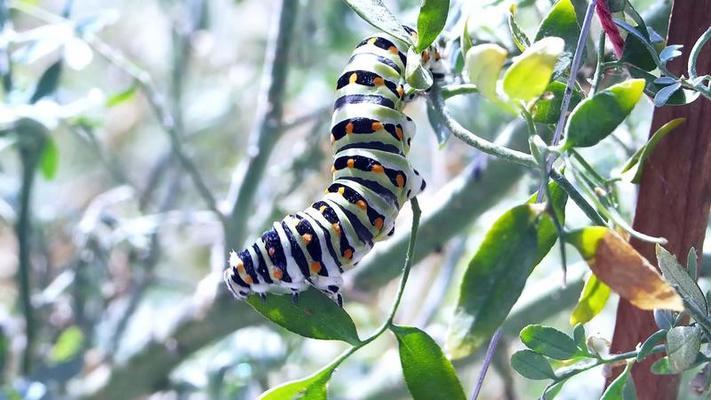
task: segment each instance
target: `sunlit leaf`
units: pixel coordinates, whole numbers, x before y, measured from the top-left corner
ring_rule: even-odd
[[[56,175],[59,164],[59,150],[54,139],[50,136],[46,136],[40,157],[40,170],[44,178],[51,181]]]
[[[611,289],[597,278],[595,274],[591,274],[586,281],[578,301],[570,317],[570,325],[587,323],[602,311],[610,295]]]
[[[516,45],[520,52],[524,52],[526,48],[530,46],[530,40],[519,26],[515,18],[516,9],[516,5],[512,4],[509,9],[508,22],[509,29],[514,43]]]
[[[559,394],[567,380],[561,380],[563,381],[556,382],[548,386],[544,391],[541,397],[542,400],[552,400]]]
[[[534,43],[521,54],[513,59],[513,63],[507,70],[503,78],[503,90],[511,99],[527,101],[535,98],[539,96],[544,92],[550,81],[554,68],[559,56],[562,52],[565,44],[561,38],[555,37],[547,37]]]
[[[625,165],[622,170],[622,172],[628,171],[635,167],[636,168],[632,178],[629,180],[633,183],[640,183],[646,160],[649,158],[656,148],[660,141],[676,128],[685,122],[687,118],[676,118],[666,123],[657,130],[647,142],[647,143],[636,152]]]
[[[382,0],[344,0],[357,14],[367,22],[384,32],[393,36],[408,44],[414,44],[412,39],[397,19],[383,3]]]
[[[548,252],[558,238],[552,222],[540,204],[525,204],[513,208],[506,212],[493,224],[480,247],[470,262],[462,282],[457,308],[451,325],[447,342],[448,352],[458,358],[470,354],[488,341],[495,330],[504,320],[520,295],[530,272]]]
[[[335,366],[331,364],[307,378],[288,382],[273,388],[267,391],[260,396],[257,400],[291,400],[295,399],[312,400],[327,400],[327,385],[334,370]]]
[[[536,380],[555,379],[555,375],[547,359],[543,356],[531,350],[522,350],[513,354],[511,358],[511,367],[521,375],[529,379]]]
[[[424,0],[419,12],[417,23],[418,39],[416,47],[418,53],[423,51],[433,43],[444,27],[445,25],[449,9],[449,0]]]
[[[466,54],[464,70],[466,78],[472,83],[475,84],[483,95],[491,100],[499,100],[496,91],[496,86],[499,75],[508,54],[506,50],[495,44],[483,44],[472,47]]]
[[[565,52],[574,53],[580,31],[574,7],[570,0],[559,0],[553,6],[539,26],[535,37],[535,41],[539,41],[545,37],[561,37],[565,42]]]
[[[396,336],[399,344],[399,353],[404,377],[410,393],[415,400],[442,399],[466,399],[465,395],[451,362],[446,358],[437,343],[425,332],[415,327],[393,326],[390,328]]]
[[[59,336],[50,353],[49,358],[53,363],[60,363],[65,362],[73,358],[78,354],[82,347],[84,342],[84,335],[79,327],[75,325],[72,325],[64,330]]]
[[[257,311],[273,322],[299,335],[311,338],[329,340],[341,340],[354,345],[360,343],[355,326],[351,318],[343,309],[318,290],[312,288],[301,293],[295,305],[290,296],[269,295],[263,300],[256,295],[250,296],[246,301]]]
[[[595,275],[615,292],[639,308],[649,310],[659,308],[679,311],[683,310],[682,300],[668,283],[661,276],[654,267],[629,244],[613,231],[604,227],[589,227],[569,233],[565,238],[577,248]]]
[[[572,112],[565,129],[567,139],[565,143],[564,148],[593,146],[612,133],[617,126],[628,116],[641,97],[645,86],[644,79],[633,79],[612,86],[582,101]]]
[[[564,333],[554,328],[536,324],[526,326],[520,333],[520,338],[523,344],[533,351],[551,358],[559,360],[567,360],[579,353],[578,347],[573,339]]]
[[[105,106],[108,107],[113,107],[128,101],[134,98],[137,92],[137,86],[133,85],[127,89],[110,96],[106,101]]]

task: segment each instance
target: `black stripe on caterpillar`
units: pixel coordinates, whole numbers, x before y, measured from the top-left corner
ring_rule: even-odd
[[[224,278],[228,288],[236,298],[246,298],[251,292],[263,296],[267,293],[292,293],[296,302],[297,294],[312,285],[342,305],[342,271],[356,264],[377,242],[393,234],[395,220],[403,204],[425,188],[425,181],[412,167],[407,157],[415,130],[413,120],[402,112],[407,97],[405,79],[407,44],[383,34],[375,34],[358,44],[336,84],[337,93],[331,125],[331,138],[334,163],[332,168],[333,178],[323,197],[305,210],[289,215],[277,222],[250,246],[238,252],[231,251],[229,259],[230,268],[225,271]],[[431,48],[422,53],[422,62],[429,66],[435,78],[443,77],[438,50]]]

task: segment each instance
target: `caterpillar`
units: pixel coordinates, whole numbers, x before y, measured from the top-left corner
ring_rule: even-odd
[[[333,180],[322,198],[303,211],[288,215],[263,234],[253,244],[238,252],[230,251],[229,268],[223,274],[227,287],[236,298],[243,299],[253,292],[263,297],[268,293],[291,294],[296,303],[299,293],[311,285],[322,291],[341,306],[343,301],[341,291],[343,271],[357,263],[378,242],[394,234],[394,221],[404,203],[425,189],[425,181],[411,165],[407,157],[415,130],[414,121],[401,110],[412,97],[406,94],[405,72],[407,65],[407,44],[386,34],[374,34],[357,45],[336,84],[336,96],[331,127],[331,144],[334,161],[332,167]],[[439,50],[432,46],[420,55],[421,60],[412,60],[428,67],[436,80],[444,77]],[[409,34],[416,37],[414,30],[405,26]]]

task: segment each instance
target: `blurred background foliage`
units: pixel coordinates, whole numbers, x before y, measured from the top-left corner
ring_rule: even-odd
[[[259,128],[258,104],[266,94],[264,74],[277,1],[236,0],[78,0],[1,1],[0,71],[4,87],[0,109],[0,388],[0,398],[45,399],[68,398],[249,399],[280,382],[305,376],[337,356],[344,344],[303,339],[269,324],[244,305],[233,302],[219,283],[226,249],[239,248],[243,243],[225,243],[225,222],[213,211],[230,212],[231,182],[241,174],[250,151],[250,133]],[[294,26],[286,56],[287,78],[284,93],[277,100],[283,109],[278,137],[251,205],[238,217],[249,237],[261,232],[267,224],[315,199],[330,179],[327,132],[335,80],[356,43],[372,30],[342,2],[330,0],[294,0]],[[471,212],[436,221],[457,221],[454,233],[430,240],[411,279],[397,320],[425,328],[436,339],[442,341],[465,264],[496,215],[534,192],[537,178],[516,166],[490,160],[453,139],[440,148],[427,118],[426,102],[417,100],[406,109],[419,127],[410,158],[428,181],[428,190],[419,198],[424,212],[453,207],[452,197]],[[557,250],[539,266],[504,328],[508,337],[480,398],[530,398],[541,392],[544,384],[526,381],[509,371],[508,355],[519,342],[513,339],[524,324],[544,321],[569,333],[568,316],[580,290],[585,267],[572,260],[567,285],[563,286]],[[330,390],[336,399],[387,399],[406,397],[393,338],[379,339],[343,365],[334,376]],[[362,332],[374,329],[382,318],[397,286],[392,280],[404,253],[382,249],[363,263],[371,268],[347,277],[346,308]],[[495,42],[514,50],[506,27],[509,1],[470,2],[453,0],[448,34],[457,36],[465,14],[474,42]],[[647,139],[652,105],[642,101],[626,124],[594,151],[581,153],[606,175]],[[478,96],[460,96],[448,103],[457,119],[469,129],[491,139],[526,134],[514,118]],[[560,398],[598,398],[604,378],[598,370],[564,388]],[[547,0],[519,0],[517,20],[529,35],[552,3]],[[663,36],[670,2],[641,0],[632,3]],[[610,338],[616,302],[611,301],[604,312],[587,326],[588,332]],[[419,0],[386,1],[401,20],[414,25]],[[455,365],[466,390],[473,384],[478,365],[476,356]],[[573,207],[566,218],[570,226],[583,225],[585,218]],[[621,204],[634,204],[634,186],[620,194]],[[612,72],[603,80],[603,87],[622,80]],[[451,193],[474,192],[458,199]],[[389,271],[379,267],[387,260]]]

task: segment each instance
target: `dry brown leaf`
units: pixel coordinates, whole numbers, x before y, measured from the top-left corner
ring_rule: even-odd
[[[642,256],[627,242],[617,234],[606,228],[596,227],[583,229],[573,235],[579,235],[578,240],[573,240],[586,259],[591,269],[600,280],[606,284],[615,292],[637,307],[644,310],[665,309],[680,311],[684,309],[682,300],[670,284],[666,282],[654,266]]]

